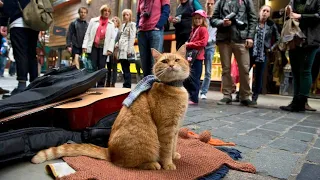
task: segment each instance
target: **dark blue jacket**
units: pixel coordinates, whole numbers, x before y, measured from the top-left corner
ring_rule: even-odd
[[[2,26],[6,26],[8,25],[8,18],[10,18],[10,22],[9,23],[11,23],[15,20],[21,17],[22,17],[22,13],[19,7],[18,2],[19,1],[22,8],[23,10],[26,6],[30,1],[31,0],[2,0],[2,1],[4,4],[2,8],[0,8],[0,25]]]

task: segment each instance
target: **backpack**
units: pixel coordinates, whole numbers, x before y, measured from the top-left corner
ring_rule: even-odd
[[[18,1],[18,3],[19,7],[23,14],[23,18],[26,24],[32,29],[38,31],[44,31],[48,30],[51,25],[53,21],[53,8],[51,3],[50,0],[31,0],[23,10],[21,6],[19,0]]]

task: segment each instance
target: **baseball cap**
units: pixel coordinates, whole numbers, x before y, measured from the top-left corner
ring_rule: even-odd
[[[207,18],[207,15],[205,11],[203,10],[196,10],[193,14],[192,12],[192,16],[196,16],[194,15],[198,14],[203,17],[206,18]]]

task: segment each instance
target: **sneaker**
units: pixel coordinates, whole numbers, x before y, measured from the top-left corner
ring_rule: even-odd
[[[248,99],[247,100],[243,100],[240,102],[241,104],[242,105],[250,107],[256,107],[257,106],[257,102],[256,101],[252,101]]]
[[[201,94],[200,98],[204,100],[208,98],[207,97],[205,94]]]
[[[236,92],[236,98],[231,101],[233,102],[240,102],[239,93],[240,92]]]
[[[0,87],[0,94],[5,94],[11,92],[9,90],[3,89]]]
[[[232,104],[232,100],[229,98],[224,98],[222,99],[218,102],[216,103],[219,105],[227,105]]]
[[[194,101],[189,100],[188,104],[191,105],[197,105],[199,103],[192,102]]]

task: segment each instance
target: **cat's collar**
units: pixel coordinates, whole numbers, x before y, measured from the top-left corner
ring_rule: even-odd
[[[179,87],[183,87],[183,82],[185,81],[181,80],[176,80],[178,81],[166,82],[161,82],[163,83],[170,86]]]

